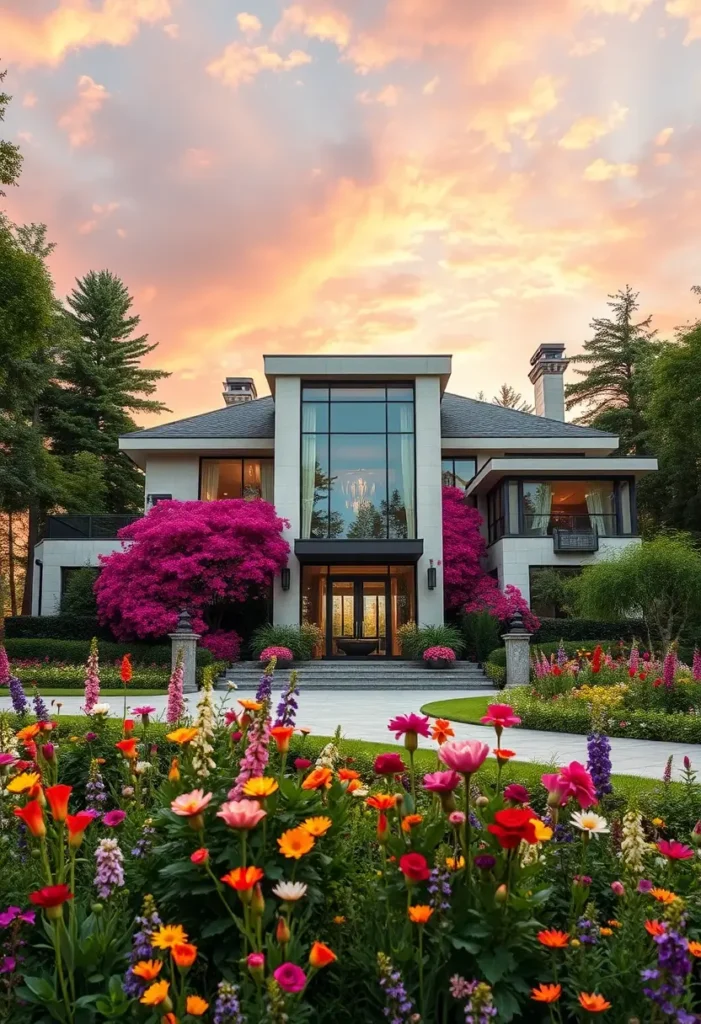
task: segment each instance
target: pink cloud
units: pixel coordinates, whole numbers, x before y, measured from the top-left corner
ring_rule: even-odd
[[[318,3],[295,4],[285,9],[281,19],[274,31],[273,39],[279,41],[296,32],[301,33],[309,37],[332,42],[342,49],[348,45],[351,35],[352,25],[350,16],[328,4]]]
[[[237,24],[242,33],[249,39],[254,37],[261,32],[262,26],[260,19],[256,16],[246,12],[242,12],[237,15]]]
[[[293,50],[285,57],[271,49],[266,45],[253,47],[234,41],[226,47],[221,56],[210,62],[207,67],[207,72],[225,84],[237,89],[239,85],[252,82],[257,75],[265,71],[283,72],[311,63],[311,56],[300,50]]]
[[[687,20],[687,33],[684,42],[688,44],[698,39],[701,39],[701,3],[697,0],[667,0],[665,7],[667,14],[673,18],[682,18]]]
[[[77,88],[78,98],[59,119],[58,124],[67,134],[72,147],[79,147],[87,145],[94,141],[95,136],[93,122],[93,117],[101,108],[110,95],[104,86],[96,82],[89,75],[84,75],[79,78]]]

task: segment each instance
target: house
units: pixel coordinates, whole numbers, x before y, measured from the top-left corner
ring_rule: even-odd
[[[446,484],[459,486],[483,514],[488,569],[503,587],[513,583],[529,600],[532,580],[544,566],[569,571],[637,543],[636,479],[658,468],[654,459],[616,457],[617,436],[565,422],[563,375],[567,366],[563,345],[541,345],[530,361],[537,413],[532,415],[449,393],[450,355],[273,355],[263,358],[270,395],[259,399],[249,378],[226,378],[223,408],[121,437],[120,449],[145,472],[146,511],[161,499],[202,500],[254,496],[273,502],[279,515],[289,520],[290,563],[273,592],[273,619],[277,624],[316,623],[324,630],[326,655],[397,654],[397,631],[406,621],[443,622],[441,487]],[[133,516],[53,516],[35,552],[35,614],[55,614],[70,571],[118,548],[117,529]]]

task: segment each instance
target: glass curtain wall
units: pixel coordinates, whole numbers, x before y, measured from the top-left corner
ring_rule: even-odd
[[[303,390],[301,466],[301,538],[365,539],[369,538],[412,539],[416,537],[414,397],[413,387],[323,387],[305,386]]]

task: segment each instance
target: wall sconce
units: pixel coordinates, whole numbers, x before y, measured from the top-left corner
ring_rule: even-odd
[[[429,590],[435,590],[437,585],[437,570],[433,563],[433,561],[431,558],[429,567],[427,571],[427,584]]]
[[[290,568],[286,567],[281,570],[281,587],[283,591],[288,591],[290,588],[291,577],[291,573]]]

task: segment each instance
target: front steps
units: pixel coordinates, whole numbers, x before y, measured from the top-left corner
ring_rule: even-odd
[[[363,661],[328,661],[316,660],[297,664],[300,687],[306,691],[317,690],[386,690],[455,691],[486,690],[493,689],[493,685],[476,663],[459,660],[450,670],[429,670],[420,662],[386,661],[369,658]],[[234,683],[240,692],[255,692],[263,670],[259,662],[239,662],[228,669],[215,683],[216,690],[226,690],[229,683]],[[283,681],[289,677],[289,669],[276,671],[275,689],[280,690]]]

